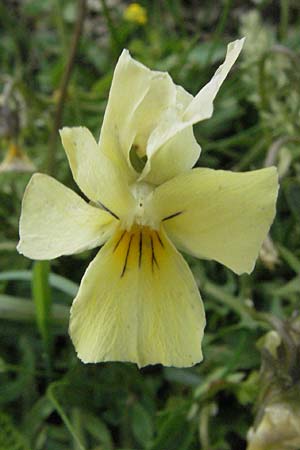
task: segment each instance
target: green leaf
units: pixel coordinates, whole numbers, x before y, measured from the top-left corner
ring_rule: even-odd
[[[194,426],[193,422],[187,420],[187,410],[185,409],[178,411],[168,411],[168,412],[163,419],[158,431],[158,434],[152,446],[149,447],[149,450],[188,450],[194,437]]]
[[[298,274],[300,273],[300,261],[289,249],[284,246],[280,244],[277,244],[277,247],[279,251],[280,255],[290,267],[290,268]]]
[[[15,400],[19,400],[27,396],[32,394],[33,382],[33,377],[35,369],[35,355],[32,350],[30,343],[24,334],[18,340],[20,356],[19,355],[18,366],[12,366],[4,361],[2,361],[2,368],[6,373],[0,385],[0,405],[8,404]],[[11,377],[11,370],[15,372],[17,376]]]
[[[132,427],[133,434],[138,443],[144,447],[149,443],[153,436],[153,424],[151,416],[148,411],[144,407],[144,406],[139,403],[135,403],[132,407],[131,411]]]
[[[86,450],[76,429],[73,425],[69,419],[60,402],[59,399],[63,394],[63,389],[66,384],[62,381],[57,381],[59,382],[54,382],[49,385],[47,391],[47,396],[57,411],[74,440],[78,446],[79,450]]]
[[[287,298],[294,294],[300,294],[300,283],[299,276],[297,276],[295,277],[287,283],[280,287],[276,290],[276,295],[280,297],[282,296]]]
[[[86,413],[85,412],[83,420],[83,424],[86,430],[101,444],[102,444],[105,450],[111,450],[113,447],[113,443],[111,434],[106,424],[98,417],[92,414]]]
[[[38,400],[33,406],[26,414],[22,428],[24,430],[24,434],[26,434],[31,441],[43,423],[45,419],[47,419],[54,410],[54,406],[46,396],[42,396]]]
[[[25,439],[18,430],[16,426],[14,425],[12,420],[9,415],[5,413],[0,411],[0,450],[29,450],[29,446],[27,444]]]

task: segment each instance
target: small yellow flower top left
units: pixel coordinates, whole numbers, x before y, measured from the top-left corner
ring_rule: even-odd
[[[139,4],[137,3],[132,3],[125,9],[124,14],[124,18],[126,21],[136,23],[140,25],[145,25],[147,22],[147,12],[145,8]]]
[[[205,314],[199,291],[189,267],[176,247],[192,255],[220,262],[238,274],[252,271],[260,248],[274,218],[278,186],[276,168],[270,168],[242,173],[202,168],[192,169],[200,154],[200,147],[193,134],[193,124],[212,116],[213,103],[218,91],[242,49],[242,39],[228,45],[225,61],[218,69],[208,84],[194,97],[181,87],[174,84],[168,73],[152,71],[132,58],[126,49],[122,52],[115,69],[98,144],[88,129],[81,127],[61,129],[61,137],[75,181],[88,199],[89,203],[51,177],[40,174],[33,175],[24,195],[20,224],[19,252],[33,259],[50,259],[102,246],[98,254],[88,267],[72,306],[69,331],[79,357],[83,362],[116,361],[130,361],[142,366],[159,363],[169,366],[188,367],[202,360],[201,343],[205,325]]]

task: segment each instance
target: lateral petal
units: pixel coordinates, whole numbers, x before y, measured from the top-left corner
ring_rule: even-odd
[[[156,232],[146,227],[136,228],[128,232],[120,231],[103,247],[88,268],[81,283],[80,289],[71,309],[70,334],[79,357],[84,362],[117,361],[129,361],[137,363],[139,367],[160,363],[164,365],[181,367],[190,366],[202,360],[201,343],[205,321],[203,305],[196,284],[188,266],[182,257],[176,250],[163,232]]]
[[[20,222],[20,241],[17,248],[19,252],[30,258],[40,260],[52,259],[62,255],[72,254],[101,245],[113,232],[118,222],[109,214],[101,209],[90,206],[75,193],[51,177],[41,174],[34,174],[31,179],[26,189],[23,200]]]
[[[168,235],[176,245],[185,251],[196,256],[215,260],[225,265],[238,274],[245,272],[250,273],[253,269],[260,248],[274,218],[278,187],[278,178],[276,169],[273,167],[244,173],[236,173],[228,171],[205,169],[194,169],[186,174],[182,174],[160,186],[154,192],[152,202],[153,214],[157,220],[161,220]]]
[[[127,212],[133,205],[133,200],[128,187],[129,180],[126,172],[122,172],[121,168],[101,151],[92,134],[87,128],[81,127],[75,127],[73,128],[63,128],[60,132],[63,145],[66,152],[74,179],[82,191],[89,199],[113,212],[113,214],[120,218],[126,216]]]

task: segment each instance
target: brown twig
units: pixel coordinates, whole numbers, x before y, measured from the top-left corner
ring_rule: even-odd
[[[57,104],[54,116],[53,125],[49,141],[48,153],[47,170],[49,174],[53,174],[55,166],[56,142],[59,129],[61,125],[64,106],[67,95],[67,89],[70,80],[79,43],[82,31],[86,10],[86,0],[78,0],[77,13],[77,17],[71,42],[69,56],[61,80]]]
[[[282,147],[283,146],[288,143],[293,142],[299,143],[300,142],[300,138],[295,136],[284,136],[279,138],[274,142],[272,144],[268,150],[264,164],[265,168],[276,164],[278,157],[279,152]]]

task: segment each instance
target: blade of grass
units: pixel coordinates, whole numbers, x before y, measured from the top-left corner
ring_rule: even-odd
[[[62,276],[53,273],[49,273],[49,280],[50,286],[59,290],[71,296],[71,297],[75,297],[78,291],[79,287],[77,284],[66,278]],[[21,271],[15,270],[17,271],[6,271],[0,273],[0,281],[10,281],[14,280],[19,281],[32,281],[33,273],[30,271]]]
[[[117,28],[114,23],[114,22],[110,13],[110,10],[106,2],[106,0],[100,0],[100,1],[102,8],[103,16],[105,17],[107,25],[110,35],[113,52],[117,55],[120,53],[120,41],[118,32]]]
[[[36,317],[35,308],[34,303],[29,299],[17,297],[6,295],[0,295],[0,320],[11,320],[16,321],[27,322],[34,321]],[[68,320],[69,312],[69,308],[63,305],[53,304],[52,311],[52,316],[53,322],[57,325],[63,325],[67,324]]]
[[[47,390],[47,396],[57,411],[65,425],[69,431],[74,440],[77,444],[79,450],[86,450],[86,448],[82,443],[77,431],[73,426],[66,414],[58,399],[58,395],[56,395],[56,389],[60,387],[64,386],[65,383],[61,381],[57,381],[50,384]]]
[[[212,42],[210,50],[208,54],[206,65],[209,66],[214,52],[218,42],[219,41],[224,30],[229,17],[229,15],[233,1],[234,0],[226,0],[224,6],[225,7],[221,6],[221,10],[219,20],[216,27],[212,38]]]
[[[300,261],[289,249],[284,246],[280,244],[277,244],[276,246],[278,250],[280,255],[285,261],[289,266],[296,274],[300,274]]]
[[[242,302],[240,298],[236,298],[232,296],[225,291],[221,288],[211,282],[207,281],[203,284],[202,289],[206,294],[211,296],[218,301],[226,305],[229,309],[234,311],[240,318],[246,327],[253,328],[257,327],[257,323],[253,319],[251,315],[251,310]]]

